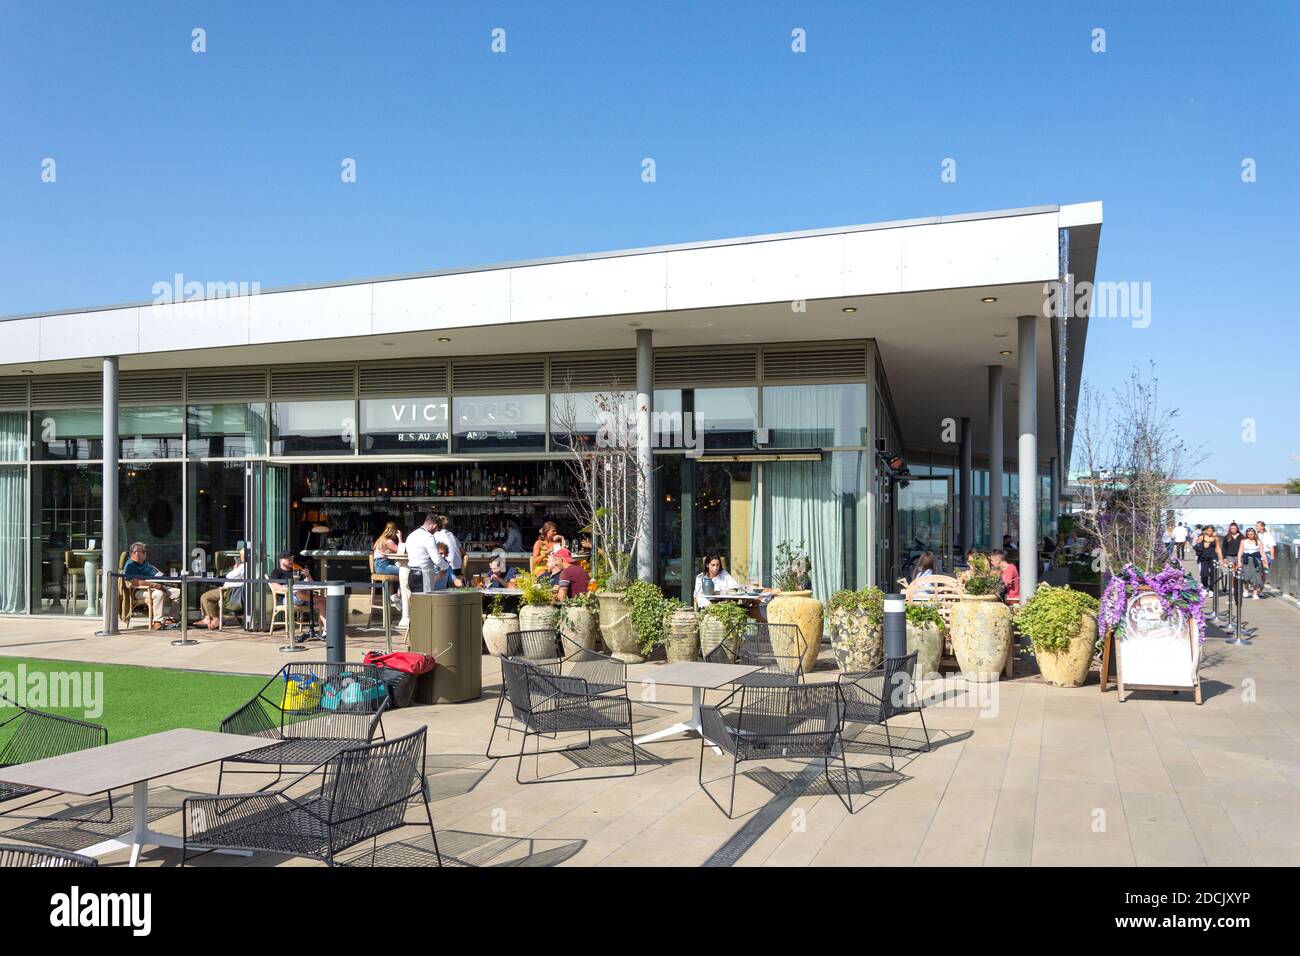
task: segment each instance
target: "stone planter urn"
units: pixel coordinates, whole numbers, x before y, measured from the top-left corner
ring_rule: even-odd
[[[865,613],[842,610],[831,611],[829,618],[830,644],[840,670],[847,672],[860,672],[873,670],[881,664],[884,657],[882,628],[871,626]]]
[[[919,681],[938,674],[944,646],[944,630],[932,623],[917,625],[907,622],[907,653],[918,652],[916,667],[913,677]]]
[[[815,666],[819,654],[823,623],[823,606],[812,594],[812,590],[780,591],[768,605],[767,616],[769,624],[795,624],[799,626],[805,645],[802,657],[804,674],[811,673]],[[794,649],[785,650],[776,646],[780,637],[773,635],[774,652],[780,655],[797,656]]]
[[[554,630],[558,629],[559,608],[552,605],[525,605],[521,606],[519,613],[520,630]]]
[[[999,680],[1012,644],[1011,610],[995,595],[964,595],[950,607],[950,633],[955,656],[965,679],[975,682],[993,682]]]
[[[490,654],[497,656],[505,656],[507,648],[506,636],[509,632],[520,630],[519,615],[514,613],[485,614],[482,629],[482,636]]]
[[[697,615],[693,609],[679,609],[670,616],[665,639],[665,650],[668,663],[696,660],[699,654],[700,644]]]
[[[595,650],[598,635],[596,615],[586,607],[570,606],[562,609],[559,621],[559,630],[562,635],[574,644],[588,650]],[[565,647],[566,653],[571,652],[572,648]]]
[[[1033,652],[1044,680],[1051,685],[1065,687],[1080,687],[1085,682],[1091,666],[1098,634],[1098,624],[1096,616],[1086,612],[1081,617],[1079,632],[1070,641],[1068,648],[1055,653],[1035,648]]]
[[[626,663],[642,663],[645,659],[640,653],[639,643],[632,623],[629,607],[622,592],[598,592],[600,634],[606,649],[617,659]]]
[[[708,614],[698,615],[699,651],[701,657],[705,657],[723,643],[728,637],[727,625],[720,619]],[[735,634],[728,643],[728,659],[734,659],[739,634]]]

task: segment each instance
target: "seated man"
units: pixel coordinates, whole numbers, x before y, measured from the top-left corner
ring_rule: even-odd
[[[1009,603],[1019,602],[1020,598],[1020,576],[1015,564],[1007,560],[1006,553],[1000,549],[994,549],[989,556],[989,563],[992,568],[1000,573],[1003,584],[1003,600]]]
[[[567,548],[556,549],[552,556],[561,565],[554,581],[553,601],[558,604],[565,599],[584,595],[588,592],[590,581],[587,571],[573,560],[571,553]]]
[[[144,599],[146,595],[151,604],[153,615],[152,629],[157,630],[162,628],[167,602],[179,600],[179,587],[165,587],[154,579],[165,578],[163,572],[147,560],[148,550],[145,544],[137,541],[130,546],[127,560],[123,568],[123,579],[127,586],[135,588],[135,598]]]
[[[312,581],[311,575],[306,569],[293,565],[294,554],[290,551],[280,552],[278,567],[271,571],[268,577],[273,582],[272,589],[280,593],[287,591],[289,581]],[[316,613],[322,630],[326,629],[325,606],[326,601],[324,593],[319,590],[303,590],[294,592],[293,601],[295,607],[305,606],[310,602]],[[295,634],[295,640],[299,642],[303,639]]]
[[[484,580],[484,586],[490,588],[503,588],[508,587],[510,582],[519,574],[518,568],[508,568],[506,559],[503,554],[497,554],[489,561],[489,571]]]

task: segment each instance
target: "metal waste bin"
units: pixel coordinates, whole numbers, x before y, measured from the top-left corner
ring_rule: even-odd
[[[414,704],[454,703],[482,697],[482,595],[476,591],[447,591],[412,594],[410,601],[410,623],[408,635],[411,650],[433,656],[438,664],[431,673],[421,676],[416,688]]]

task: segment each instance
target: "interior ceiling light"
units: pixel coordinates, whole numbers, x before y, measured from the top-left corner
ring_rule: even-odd
[[[842,308],[842,312],[847,314],[851,314],[856,312],[858,308],[851,306],[847,306]]]
[[[986,296],[988,297],[983,297],[981,301],[986,304],[996,303],[999,300],[995,297],[991,296]]]
[[[438,341],[442,343],[447,343],[453,341],[448,337],[438,337]]]
[[[999,354],[1002,356],[1009,356],[1013,354],[1011,350],[1001,350]]]

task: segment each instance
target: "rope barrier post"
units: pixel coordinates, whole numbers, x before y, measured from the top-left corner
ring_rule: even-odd
[[[195,645],[200,642],[188,637],[188,576],[185,569],[181,569],[179,576],[179,616],[180,638],[169,643],[174,646],[186,646]]]
[[[329,582],[326,586],[326,626],[327,662],[341,664],[346,661],[346,636],[347,590],[346,584],[342,582]]]

